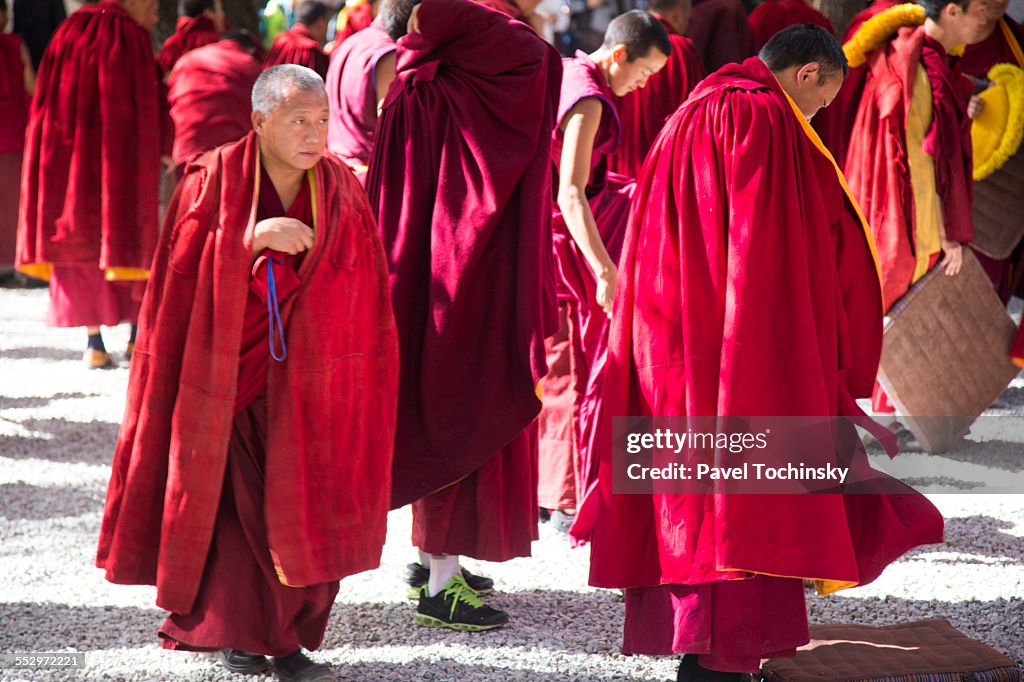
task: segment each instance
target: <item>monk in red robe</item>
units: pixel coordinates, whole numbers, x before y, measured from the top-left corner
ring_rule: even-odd
[[[807,121],[838,91],[847,64],[836,38],[817,26],[797,25],[779,32],[754,59],[724,68],[704,80],[669,121],[651,152],[639,185],[624,246],[612,322],[599,488],[583,502],[574,532],[592,542],[590,584],[606,588],[627,588],[623,651],[632,654],[684,654],[677,679],[729,681],[759,669],[761,658],[791,655],[808,639],[803,579],[814,579],[823,593],[872,581],[888,563],[916,545],[942,541],[942,515],[924,498],[897,481],[881,477],[886,489],[905,494],[835,494],[613,493],[612,416],[674,416],[847,415],[867,424],[854,399],[870,392],[881,351],[881,297],[871,238],[839,171]],[[850,453],[867,460],[858,437],[844,429]]]
[[[333,40],[334,50],[346,40],[352,36],[370,26],[378,10],[379,0],[347,0],[339,11],[336,22],[335,35]]]
[[[476,593],[489,587],[464,574],[458,562],[461,554],[493,562],[528,556],[537,533],[537,383],[546,371],[543,339],[556,330],[550,236],[551,146],[561,68],[557,53],[528,26],[468,0],[390,0],[382,5],[380,15],[385,30],[397,43],[397,75],[384,100],[366,184],[389,257],[391,292],[399,330],[401,363],[392,507],[413,503],[413,543],[422,553],[408,582],[419,587],[416,623],[462,630],[485,630],[505,624],[509,615],[484,604]]]
[[[175,128],[175,138],[172,156],[181,176],[185,162],[197,154],[239,139],[251,131],[251,90],[262,69],[262,63],[254,57],[259,47],[250,34],[238,31],[229,33],[221,41],[193,50],[181,59],[169,79],[168,101]]]
[[[972,155],[968,109],[972,88],[947,55],[955,45],[977,43],[986,19],[986,0],[921,0],[926,16],[925,25],[902,27],[896,36],[866,53],[868,71],[861,101],[857,111],[845,168],[850,185],[868,220],[878,246],[886,311],[943,256],[939,265],[949,277],[958,274],[962,261],[962,248],[972,240]],[[894,410],[879,385],[873,393],[873,411],[893,414]]]
[[[693,0],[691,17],[686,36],[692,39],[707,72],[713,72],[728,63],[740,62],[756,53],[753,33],[748,22],[747,12],[742,0]]]
[[[17,233],[20,179],[24,141],[31,95],[35,87],[35,72],[28,49],[17,34],[5,33],[0,28],[0,278],[5,279],[13,273]],[[0,0],[0,27],[5,26],[9,15],[7,0]]]
[[[748,18],[755,40],[755,45],[758,50],[777,32],[788,26],[801,23],[811,23],[821,26],[830,32],[835,33],[829,18],[809,5],[808,0],[766,0],[752,11]]]
[[[691,0],[654,0],[648,3],[648,11],[663,24],[672,44],[672,52],[665,67],[649,79],[646,86],[615,99],[622,128],[621,140],[618,149],[610,159],[610,169],[628,177],[638,178],[645,157],[668,117],[681,105],[693,88],[705,75],[698,53],[692,41],[685,37],[692,7]]]
[[[608,171],[609,159],[618,149],[622,133],[614,100],[642,88],[665,66],[673,48],[666,28],[656,17],[635,9],[611,20],[601,48],[590,55],[580,52],[564,61],[564,71],[552,157],[556,172],[557,197],[552,225],[560,299],[567,305],[566,319],[571,371],[573,449],[551,451],[540,464],[543,491],[570,478],[569,472],[577,471],[577,490],[571,495],[566,491],[557,495],[578,498],[596,479],[593,453],[596,417],[600,409],[609,317],[615,286],[617,266],[634,186],[634,180]],[[550,507],[542,505],[572,517],[576,507]],[[566,461],[567,453],[578,458]],[[569,521],[557,518],[559,526]]]
[[[328,148],[356,171],[357,177],[364,178],[372,154],[379,109],[395,75],[395,42],[384,29],[382,21],[378,18],[369,26],[344,41],[332,54],[326,80],[331,113],[328,128]]]
[[[178,19],[175,32],[166,39],[159,53],[157,60],[163,74],[168,77],[178,60],[188,51],[218,41],[225,29],[225,17],[221,0],[183,0],[181,6],[181,15]]]
[[[159,632],[164,648],[193,651],[222,651],[226,668],[252,674],[266,669],[269,655],[281,680],[334,680],[333,673],[301,652],[320,646],[341,577],[377,567],[385,538],[398,377],[397,336],[388,296],[386,262],[369,205],[351,172],[325,152],[327,104],[322,78],[307,68],[287,64],[263,72],[253,89],[252,133],[190,161],[168,214],[140,318],[141,336],[129,382],[126,414],[117,443],[96,560],[112,583],[157,585],[157,605],[171,612]]]
[[[329,63],[329,58],[322,48],[326,40],[329,10],[326,4],[318,0],[303,0],[297,4],[295,11],[296,22],[294,26],[278,35],[274,40],[264,59],[264,69],[281,64],[295,64],[305,66],[317,72],[321,77],[325,77]]]
[[[87,327],[89,339],[84,361],[91,367],[113,366],[100,334],[100,326],[135,321],[157,237],[157,191],[162,153],[170,155],[170,125],[164,126],[166,107],[149,32],[157,20],[157,0],[104,0],[76,11],[55,33],[41,64],[26,137],[16,267],[27,274],[50,282],[49,324],[61,327]]]

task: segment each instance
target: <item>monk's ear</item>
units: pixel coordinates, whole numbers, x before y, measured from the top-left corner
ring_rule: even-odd
[[[820,85],[821,68],[817,62],[811,62],[802,66],[797,72],[796,77],[798,84],[802,86],[807,85]]]
[[[263,113],[258,111],[254,110],[251,115],[252,126],[255,131],[260,132],[263,124],[266,118]]]
[[[621,66],[627,61],[627,47],[623,44],[617,44],[612,48],[611,53],[613,59],[615,63]]]

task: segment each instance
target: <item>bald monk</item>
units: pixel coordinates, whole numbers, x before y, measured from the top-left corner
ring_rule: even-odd
[[[779,32],[756,57],[707,77],[666,124],[640,181],[622,257],[611,332],[599,494],[586,499],[574,532],[592,542],[590,584],[606,588],[625,588],[624,654],[683,654],[677,680],[730,682],[759,669],[762,658],[789,656],[809,640],[803,578],[815,579],[822,594],[874,580],[889,563],[914,546],[942,541],[943,518],[927,500],[896,480],[879,477],[879,488],[902,494],[751,494],[696,493],[612,494],[611,417],[630,415],[703,416],[844,415],[868,425],[854,400],[870,392],[881,350],[881,296],[870,233],[844,189],[841,175],[807,122],[838,91],[847,64],[836,38],[818,26],[797,25]],[[864,450],[850,423],[835,422],[848,448],[835,454],[866,462]]]
[[[170,139],[162,125],[166,108],[149,32],[157,21],[157,0],[104,0],[76,11],[56,32],[41,64],[26,137],[16,264],[23,273],[50,281],[49,324],[60,327],[87,327],[88,343],[84,359],[89,368],[108,368],[114,364],[103,342],[99,326],[135,322],[157,235],[157,191],[162,153],[170,153]]]
[[[156,585],[158,606],[171,612],[159,632],[164,649],[222,652],[223,664],[232,672],[254,674],[268,668],[268,655],[280,680],[334,680],[329,667],[314,663],[302,652],[320,647],[340,578],[377,567],[385,537],[398,369],[395,325],[388,298],[386,264],[370,208],[350,171],[325,154],[327,101],[321,78],[307,68],[288,64],[264,71],[252,90],[252,133],[190,161],[167,216],[140,320],[142,335],[129,382],[126,415],[118,438],[96,560],[111,583]]]
[[[168,37],[161,48],[157,60],[163,74],[167,78],[178,60],[188,51],[218,41],[225,29],[225,17],[221,0],[182,0],[180,7],[181,15],[178,19],[174,33]]]
[[[580,52],[565,61],[552,158],[556,171],[557,196],[553,219],[554,246],[557,264],[559,296],[567,305],[566,315],[571,369],[573,452],[579,461],[564,461],[565,450],[546,453],[540,464],[544,489],[549,481],[569,480],[568,472],[577,471],[576,500],[594,483],[593,429],[600,404],[602,374],[607,343],[607,324],[615,287],[617,265],[634,185],[634,180],[608,171],[609,160],[619,147],[622,134],[614,100],[644,87],[652,77],[663,69],[673,49],[665,26],[651,14],[634,9],[611,20],[600,48],[591,55]],[[561,512],[571,517],[575,509],[560,507]]]
[[[377,18],[368,27],[355,33],[339,45],[332,54],[326,80],[330,107],[330,116],[328,128],[328,148],[356,171],[358,177],[363,180],[372,154],[379,109],[395,75],[395,42],[385,30],[381,19]]]
[[[526,25],[468,0],[387,0],[381,7],[382,26],[397,43],[397,75],[383,103],[366,185],[388,253],[392,299],[399,331],[401,364],[392,507],[413,503],[413,545],[420,550],[420,566],[412,565],[408,581],[418,588],[416,622],[421,625],[473,631],[496,628],[508,621],[508,614],[484,603],[477,592],[491,587],[460,569],[460,555],[493,562],[528,556],[537,533],[537,382],[546,372],[543,339],[556,330],[550,243],[551,141],[561,69],[557,52]]]
[[[327,5],[319,0],[302,0],[295,7],[296,23],[289,29],[281,33],[275,38],[264,59],[264,68],[282,64],[297,64],[313,69],[322,77],[326,76],[329,60],[322,48],[326,40],[329,12]]]
[[[692,0],[693,8],[690,23],[685,35],[693,41],[706,72],[712,72],[729,63],[740,62],[756,53],[754,37],[749,24],[747,12],[742,0]]]
[[[31,95],[35,87],[35,72],[28,49],[17,34],[6,33],[0,28],[0,279],[5,279],[13,273],[17,233],[20,179],[24,141]],[[9,15],[8,0],[0,0],[0,27],[5,26]]]
[[[750,13],[748,20],[754,35],[756,48],[760,49],[774,34],[788,26],[800,23],[812,23],[820,26],[834,34],[834,29],[826,16],[811,6],[808,0],[766,0]]]
[[[688,27],[692,7],[691,0],[651,0],[646,9],[664,25],[672,45],[672,52],[665,67],[649,79],[647,86],[615,99],[622,128],[621,144],[610,160],[610,169],[628,177],[638,178],[645,157],[666,120],[683,102],[693,88],[705,75],[699,55],[692,41],[684,36]]]
[[[262,63],[254,57],[259,47],[250,33],[234,30],[218,42],[193,50],[180,59],[168,81],[170,112],[175,128],[175,137],[172,155],[179,177],[183,174],[185,162],[197,154],[239,139],[251,131],[251,90],[262,69]]]
[[[954,45],[978,43],[986,18],[986,0],[920,0],[926,15],[924,26],[908,26],[867,53],[868,74],[854,124],[846,164],[850,186],[863,209],[878,245],[885,310],[936,264],[950,277],[961,269],[964,246],[973,239],[972,204],[972,154],[968,110],[972,87],[948,56]],[[894,408],[879,385],[873,395],[873,410],[878,413],[893,414]],[[877,145],[879,139],[891,140],[891,144]],[[892,92],[902,93],[894,102]]]

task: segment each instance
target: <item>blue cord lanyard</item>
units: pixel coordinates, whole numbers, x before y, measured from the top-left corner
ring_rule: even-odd
[[[269,322],[269,345],[271,358],[281,363],[286,359],[287,355],[283,324],[281,320],[273,266],[276,261],[272,258],[268,258],[267,265],[268,269],[267,282],[267,302]],[[281,348],[280,356],[277,354],[274,341],[274,334],[275,326],[277,327]]]

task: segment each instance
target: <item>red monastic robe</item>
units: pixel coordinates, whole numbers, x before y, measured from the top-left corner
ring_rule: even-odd
[[[394,40],[388,35],[380,21],[376,22],[355,34],[340,45],[332,54],[326,80],[326,86],[330,107],[330,116],[328,122],[328,148],[357,171],[357,175],[363,178],[372,153],[377,122],[377,104],[380,96],[376,91],[375,70],[379,60],[396,49]]]
[[[746,10],[741,0],[693,0],[691,19],[686,34],[693,42],[700,56],[705,70],[709,73],[715,71],[727,63],[740,62],[756,53],[754,37],[749,24]]]
[[[560,72],[558,54],[527,26],[466,0],[424,0],[419,9],[420,34],[409,34],[397,42],[397,77],[385,100],[367,180],[367,192],[376,211],[389,258],[391,291],[400,335],[401,369],[392,506],[399,507],[414,501],[414,543],[428,553],[459,553],[497,561],[527,554],[536,532],[536,418],[540,405],[534,390],[546,370],[543,339],[555,330],[550,233],[550,138],[555,119]]]
[[[51,322],[63,326],[111,324],[137,316],[139,299],[127,294],[128,286],[112,284],[110,280],[141,280],[147,276],[157,236],[157,191],[164,132],[165,102],[149,33],[139,26],[117,0],[105,0],[76,11],[55,33],[41,64],[26,137],[24,167],[22,176],[17,266],[28,275],[51,280]]]
[[[818,112],[813,119],[813,125],[841,168],[845,168],[848,147],[856,113],[863,94],[868,68],[865,64],[850,69],[844,82],[830,106]],[[864,22],[883,11],[901,3],[901,0],[876,0],[872,5],[853,17],[843,39],[844,44],[851,39]]]
[[[834,34],[834,30],[830,21],[826,16],[809,5],[806,0],[767,0],[752,11],[748,19],[752,31],[754,35],[756,49],[760,50],[776,33],[789,26],[797,24],[812,23],[822,27]]]
[[[862,416],[853,399],[869,394],[880,357],[882,329],[881,295],[871,239],[831,158],[769,71],[756,57],[708,76],[669,121],[650,154],[637,191],[622,257],[610,338],[598,489],[584,500],[573,532],[592,542],[590,583],[598,587],[627,589],[625,652],[701,654],[701,665],[727,671],[756,671],[762,655],[786,655],[808,640],[801,578],[819,579],[819,589],[826,592],[874,580],[886,565],[914,546],[942,541],[943,522],[938,510],[904,484],[880,475],[879,488],[906,494],[792,495],[612,494],[611,417],[622,415],[707,416],[787,415]],[[867,463],[856,435],[853,453],[836,452]]]
[[[560,210],[555,203],[552,225],[555,255],[557,266],[559,297],[566,305],[571,374],[567,389],[572,391],[572,412],[557,419],[557,413],[545,415],[545,426],[556,426],[571,419],[574,441],[572,449],[558,448],[541,453],[541,477],[551,481],[572,480],[571,473],[577,471],[579,490],[563,492],[564,497],[579,498],[596,480],[594,451],[596,417],[601,407],[603,374],[607,345],[608,317],[596,302],[596,277],[570,234]],[[575,104],[584,98],[596,98],[602,105],[602,118],[594,142],[586,195],[604,246],[613,262],[618,263],[635,183],[633,179],[608,171],[609,160],[620,144],[621,128],[612,92],[599,68],[586,53],[578,51],[575,57],[563,60],[564,73],[558,110],[559,125]],[[553,166],[557,169],[561,159],[563,132],[559,126],[554,132],[554,143],[551,149]],[[567,401],[558,393],[545,403],[547,412],[563,409]],[[565,454],[578,454],[579,461],[565,461]],[[548,347],[551,352],[555,341],[550,340]]]
[[[916,266],[914,200],[907,160],[906,124],[918,64],[925,68],[932,88],[933,120],[924,141],[924,150],[935,162],[936,187],[941,205],[943,222],[948,239],[966,244],[973,239],[970,122],[966,114],[969,84],[951,69],[942,46],[924,34],[924,27],[901,29],[897,38],[867,56],[868,71],[862,99],[858,108],[845,169],[850,185],[870,225],[878,247],[885,305],[887,310],[911,285]]]
[[[161,48],[157,58],[158,64],[163,74],[170,74],[174,66],[183,55],[194,49],[216,42],[220,39],[220,35],[216,30],[212,19],[204,15],[197,17],[178,17],[175,33],[168,37]]]
[[[334,40],[335,49],[352,36],[370,26],[373,20],[371,4],[369,0],[364,1],[352,7],[343,7],[339,12]]]
[[[512,18],[521,21],[526,22],[526,17],[514,0],[474,0],[479,4],[503,13]]]
[[[30,99],[25,89],[21,39],[17,35],[0,33],[0,269],[10,268],[14,265],[18,223],[19,189],[23,149]]]
[[[281,64],[295,64],[307,67],[315,71],[322,77],[326,77],[329,62],[329,58],[321,48],[319,43],[310,36],[307,26],[297,22],[293,27],[279,34],[274,40],[264,59],[264,69]]]
[[[173,159],[178,166],[196,154],[239,139],[251,130],[251,90],[262,69],[262,64],[235,41],[227,40],[202,47],[187,54],[179,62],[168,82],[169,90],[168,99],[175,128]]]
[[[112,583],[157,585],[157,605],[176,614],[192,614],[203,584],[219,508],[229,488],[224,486],[230,449],[266,453],[265,472],[252,499],[261,497],[268,552],[280,583],[293,586],[325,584],[378,565],[386,531],[397,384],[397,339],[388,297],[386,263],[370,208],[351,171],[327,155],[307,175],[313,197],[314,244],[295,271],[298,284],[276,269],[286,301],[280,305],[286,360],[270,362],[266,371],[265,407],[247,424],[235,421],[239,382],[252,372],[240,373],[244,325],[253,267],[250,249],[259,193],[258,141],[252,133],[236,143],[218,148],[190,162],[169,210],[140,318],[139,341],[133,357],[126,409],[115,453],[96,560]]]
[[[638,177],[645,157],[666,120],[683,102],[691,90],[705,75],[699,54],[690,39],[678,34],[669,23],[659,18],[668,33],[673,46],[673,51],[663,69],[649,78],[645,86],[615,100],[622,128],[622,137],[619,147],[610,159],[610,169],[629,177]]]

